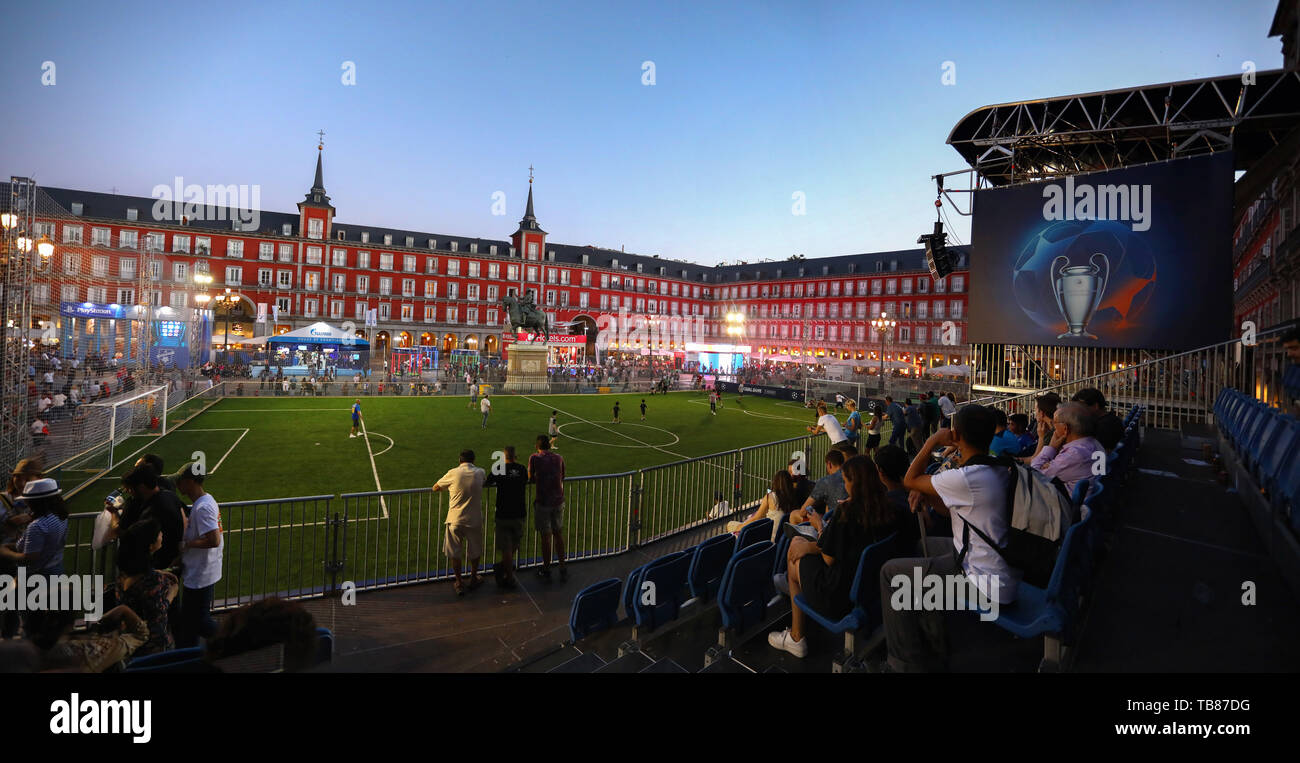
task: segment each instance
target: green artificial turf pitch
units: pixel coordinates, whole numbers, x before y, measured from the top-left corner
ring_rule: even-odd
[[[141,452],[158,453],[171,473],[202,451],[209,474],[205,487],[220,503],[293,497],[428,488],[457,463],[461,449],[474,449],[477,465],[490,470],[494,451],[513,444],[524,463],[555,409],[561,431],[556,451],[564,457],[568,478],[646,470],[640,497],[641,541],[703,519],[719,494],[734,503],[735,477],[730,454],[668,469],[654,467],[805,435],[816,415],[795,402],[728,395],[715,416],[703,392],[675,392],[665,396],[637,394],[494,396],[486,430],[477,404],[464,397],[362,397],[365,437],[349,438],[351,397],[227,397],[160,437],[135,437],[117,446],[113,471],[69,500],[72,513],[95,512]],[[227,574],[217,598],[300,589],[318,584],[324,558],[338,556],[321,503],[222,510]],[[388,580],[446,569],[441,528],[445,502],[420,494],[348,501],[350,526],[341,543],[351,565],[344,577]],[[608,552],[627,543],[629,478],[567,487],[566,534],[571,558]],[[747,503],[762,495],[774,471],[785,465],[795,445],[782,445],[747,458],[741,478]],[[486,534],[485,563],[495,558],[491,495],[485,495]],[[85,546],[88,520],[69,530],[69,546]],[[69,568],[91,565],[88,548],[70,551]],[[536,535],[530,523],[521,557],[537,558]],[[613,423],[614,402],[619,402],[622,423]],[[825,452],[825,435],[817,436],[817,453]],[[809,476],[821,476],[821,465],[810,465]],[[639,403],[646,400],[646,421],[641,421]],[[327,511],[336,513],[343,502],[335,500]]]

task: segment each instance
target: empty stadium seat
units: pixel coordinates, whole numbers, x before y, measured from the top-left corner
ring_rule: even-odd
[[[1090,509],[1086,517],[1067,531],[1051,577],[1045,590],[1023,582],[1019,584],[1017,601],[1001,606],[995,624],[1021,638],[1044,637],[1044,655],[1042,667],[1046,669],[1056,669],[1060,662],[1062,641],[1067,636],[1076,616],[1085,577],[1090,568],[1083,558],[1088,546],[1084,534],[1092,531],[1096,523]]]
[[[317,666],[331,662],[334,648],[334,637],[330,629],[323,627],[316,627],[317,641],[317,649],[315,659],[313,666]]]
[[[635,620],[634,607],[634,602],[636,595],[640,590],[640,577],[644,570],[650,563],[636,568],[629,572],[623,592],[622,597],[623,606],[625,617],[630,620]]]
[[[885,562],[899,555],[898,537],[895,533],[865,548],[859,559],[849,595],[854,607],[849,613],[837,620],[832,620],[811,607],[802,593],[794,597],[794,605],[799,607],[809,618],[831,632],[845,635],[845,654],[835,661],[837,672],[855,651],[855,633],[864,630],[870,631],[882,622],[879,579],[881,568]]]
[[[634,620],[637,628],[651,631],[663,624],[677,618],[681,604],[687,599],[687,582],[692,556],[691,551],[679,551],[660,557],[644,567],[638,581],[637,590],[633,592],[633,606]],[[645,593],[653,591],[653,603],[644,603]]]
[[[771,541],[764,539],[735,553],[727,565],[718,597],[723,629],[739,633],[761,623],[769,602],[775,593],[771,572],[774,563],[776,547]]]
[[[692,596],[704,601],[711,601],[717,594],[726,565],[736,548],[736,538],[729,533],[704,540],[694,550],[688,574],[688,581]]]
[[[749,524],[741,529],[736,544],[736,550],[742,549],[761,541],[766,541],[770,542],[773,529],[773,521],[766,517]]]
[[[575,642],[590,634],[612,627],[619,621],[617,610],[622,590],[622,581],[617,578],[610,578],[587,586],[576,595],[572,604],[569,622],[571,640]]]

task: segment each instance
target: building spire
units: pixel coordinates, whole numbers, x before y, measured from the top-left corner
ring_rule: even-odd
[[[533,196],[533,168],[530,164],[529,171],[529,188],[525,214],[523,218],[520,222],[520,230],[542,231],[537,221],[534,213]]]
[[[318,153],[313,184],[310,191],[305,195],[305,203],[329,206],[330,201],[323,184],[323,130],[317,132],[318,136]]]

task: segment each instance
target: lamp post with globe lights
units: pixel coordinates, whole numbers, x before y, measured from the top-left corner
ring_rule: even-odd
[[[876,331],[880,334],[881,348],[880,355],[880,363],[882,383],[882,394],[887,394],[887,380],[885,364],[885,356],[886,340],[889,334],[897,325],[897,321],[893,319],[889,319],[886,312],[882,312],[878,318],[872,320],[871,324]]]

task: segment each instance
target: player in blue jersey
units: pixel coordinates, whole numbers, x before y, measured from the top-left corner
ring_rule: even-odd
[[[354,438],[358,436],[358,430],[360,426],[362,416],[361,411],[360,399],[355,399],[354,404],[351,409],[352,421],[352,427],[349,437]]]

